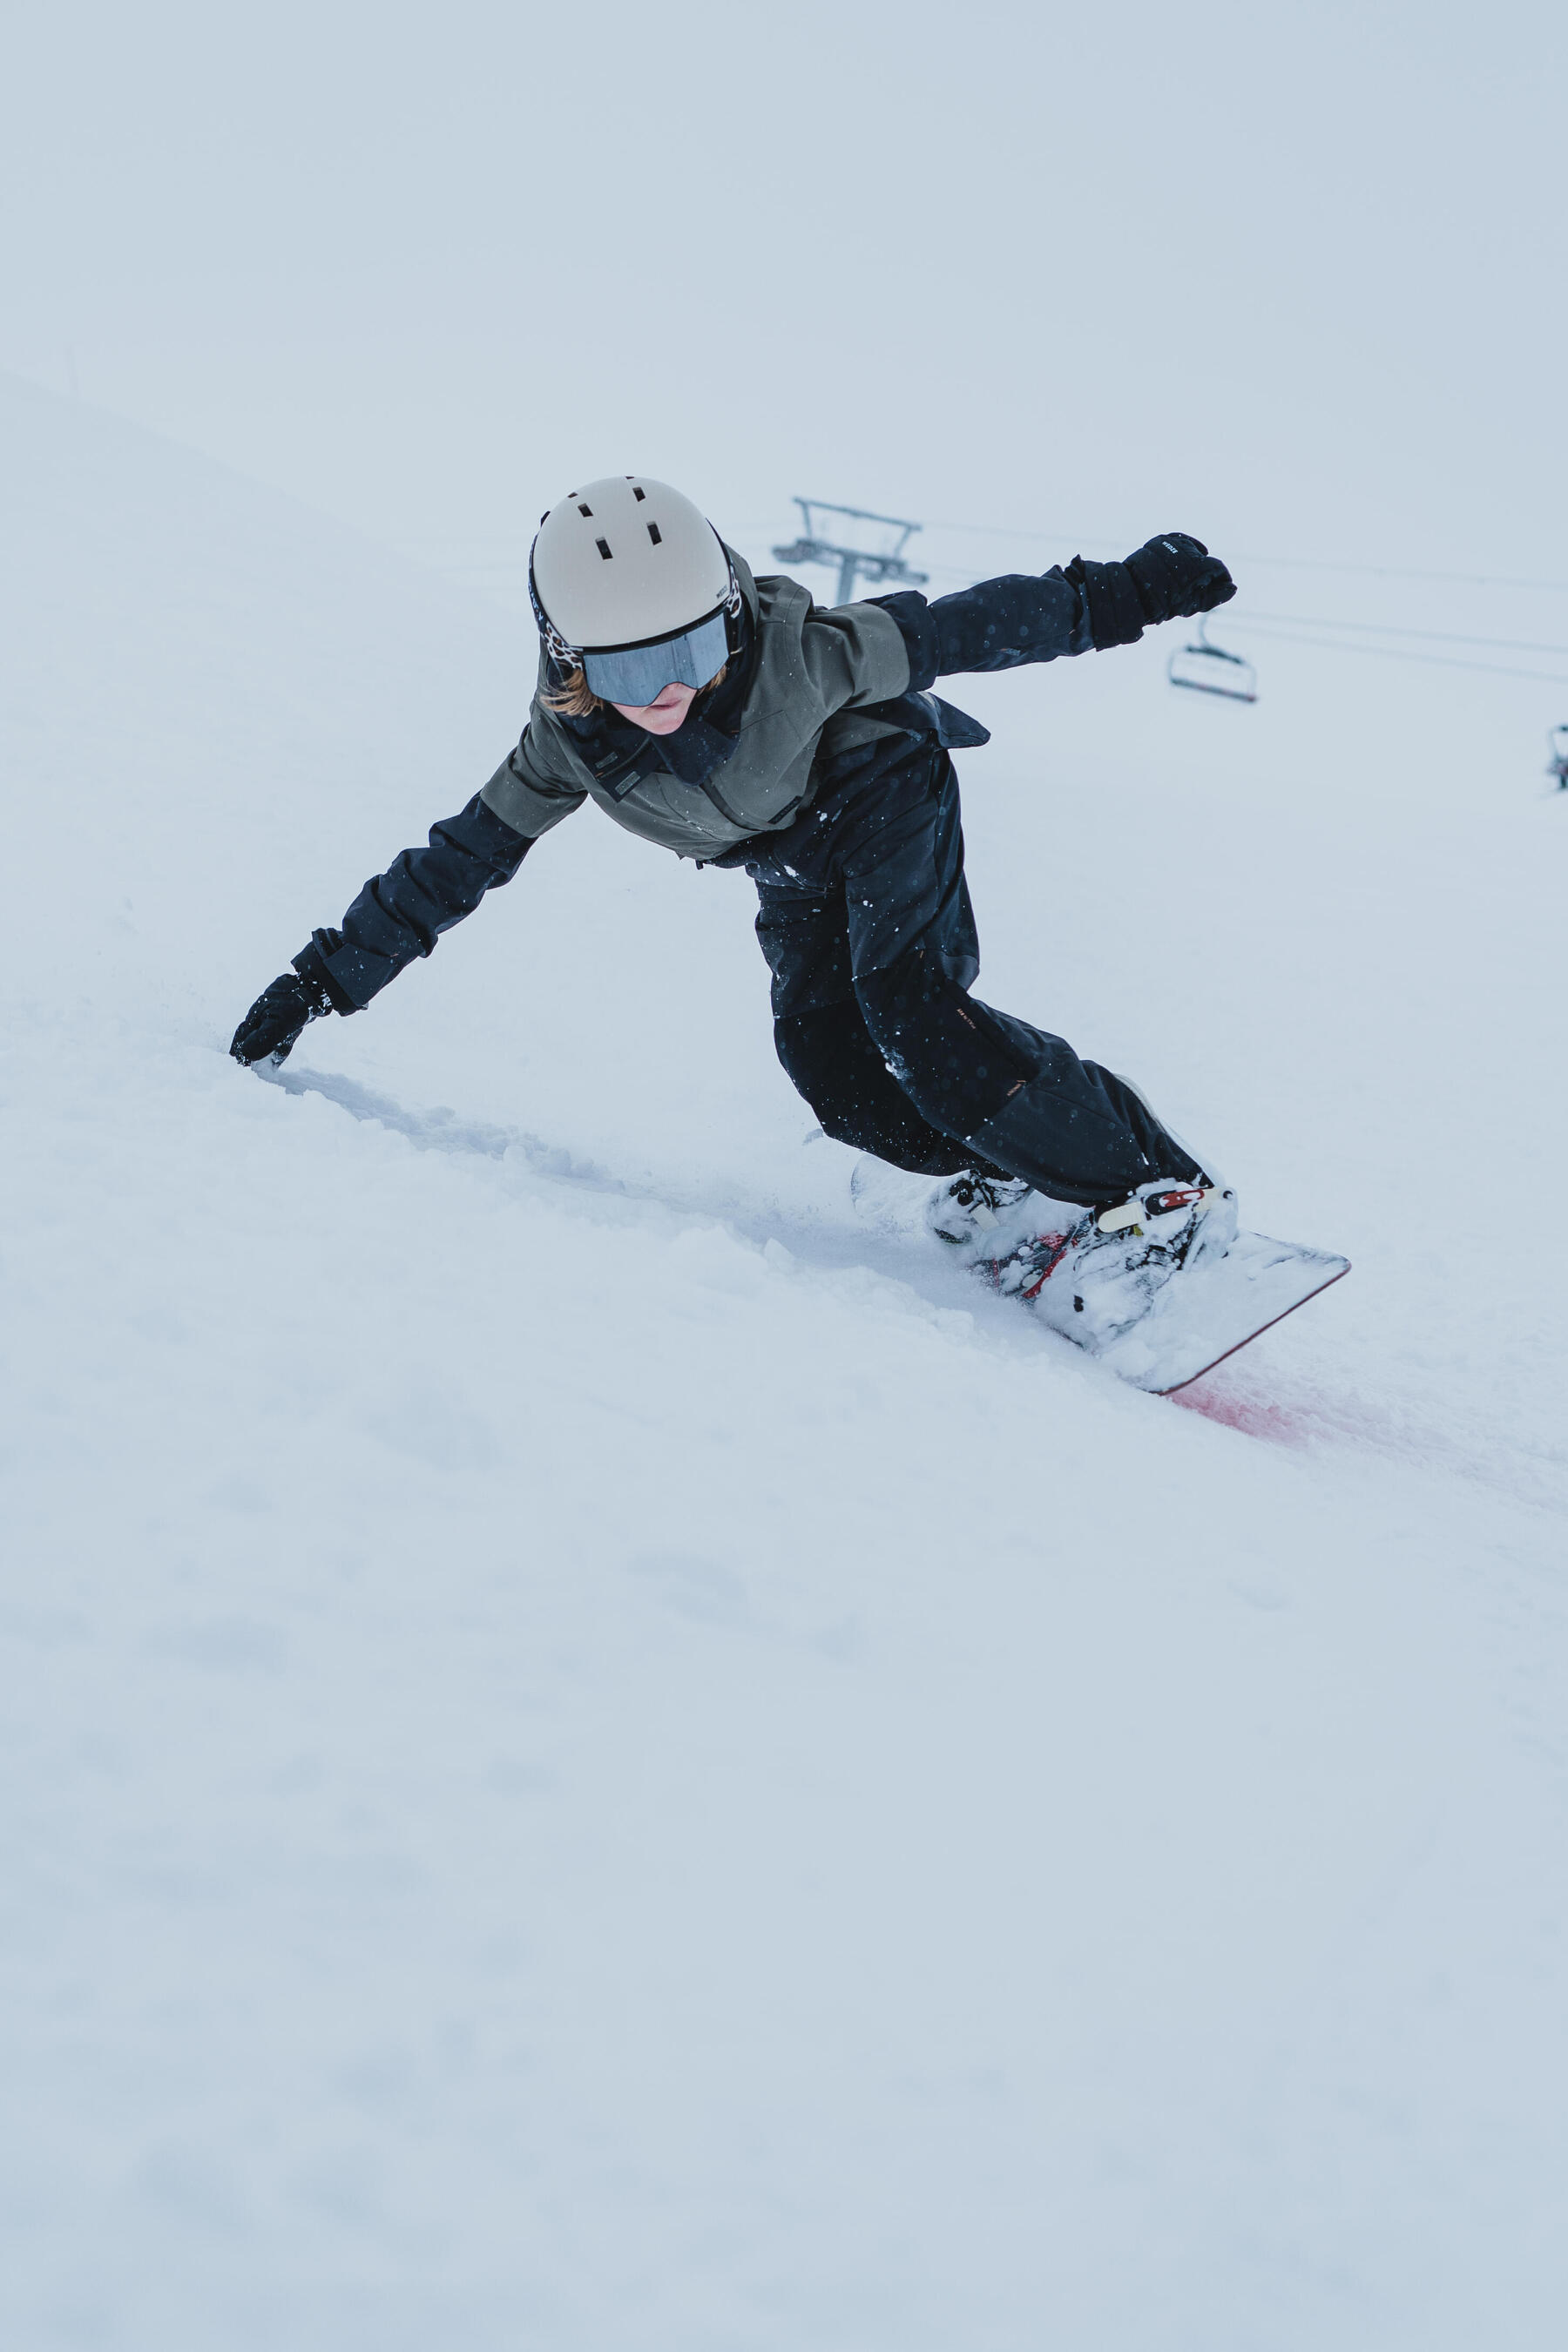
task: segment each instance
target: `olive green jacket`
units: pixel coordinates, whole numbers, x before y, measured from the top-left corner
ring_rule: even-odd
[[[784,827],[812,800],[819,764],[894,729],[867,714],[870,708],[906,694],[911,682],[904,635],[888,612],[866,603],[818,609],[805,588],[783,575],[754,579],[744,561],[731,552],[735,572],[757,632],[756,652],[733,752],[700,784],[684,783],[664,767],[650,737],[629,750],[581,740],[536,695],[521,743],[481,791],[481,800],[515,833],[536,839],[591,798],[617,824],[688,858],[711,859],[752,835]]]

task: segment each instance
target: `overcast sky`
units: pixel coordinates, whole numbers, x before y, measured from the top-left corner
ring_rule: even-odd
[[[791,7],[493,5],[97,5],[11,0],[0,89],[4,226],[0,364],[139,418],[394,541],[520,537],[577,477],[632,467],[675,478],[741,540],[784,522],[797,488],[926,518],[1023,526],[1111,545],[1175,523],[1226,547],[1568,576],[1562,547],[1568,12],[1546,0],[1243,6],[936,5],[849,0]]]

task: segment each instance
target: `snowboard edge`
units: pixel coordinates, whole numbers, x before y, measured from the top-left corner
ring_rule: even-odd
[[[1283,1308],[1252,1331],[1226,1347],[1197,1370],[1184,1374],[1166,1387],[1147,1389],[1145,1393],[1162,1396],[1173,1396],[1200,1379],[1301,1307],[1321,1295],[1352,1270],[1352,1263],[1347,1260],[1313,1289]]]

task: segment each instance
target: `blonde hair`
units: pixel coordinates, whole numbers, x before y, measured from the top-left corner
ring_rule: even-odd
[[[562,683],[558,687],[541,688],[538,698],[544,708],[559,715],[578,718],[591,717],[602,708],[600,700],[588,687],[584,670],[579,666],[565,673]]]
[[[575,718],[591,718],[604,707],[601,699],[589,688],[583,667],[577,667],[566,672],[559,687],[540,689],[538,699],[544,708],[558,715]],[[726,677],[730,663],[728,659],[693,699],[699,699],[718,688]]]

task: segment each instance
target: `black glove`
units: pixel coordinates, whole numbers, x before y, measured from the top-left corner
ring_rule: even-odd
[[[1215,608],[1236,595],[1236,584],[1224,563],[1210,555],[1200,541],[1182,532],[1168,532],[1156,536],[1125,560],[1125,569],[1133,583],[1145,625],[1153,625],[1179,616],[1191,616]]]
[[[229,1049],[231,1056],[247,1067],[268,1057],[277,1066],[286,1059],[308,1023],[336,1010],[353,1009],[339,1003],[312,945],[295,960],[296,969],[279,977],[255,1001],[237,1029]]]
[[[1080,590],[1087,606],[1091,643],[1097,652],[1139,641],[1147,619],[1127,564],[1100,562],[1077,555],[1065,569],[1066,579]]]

